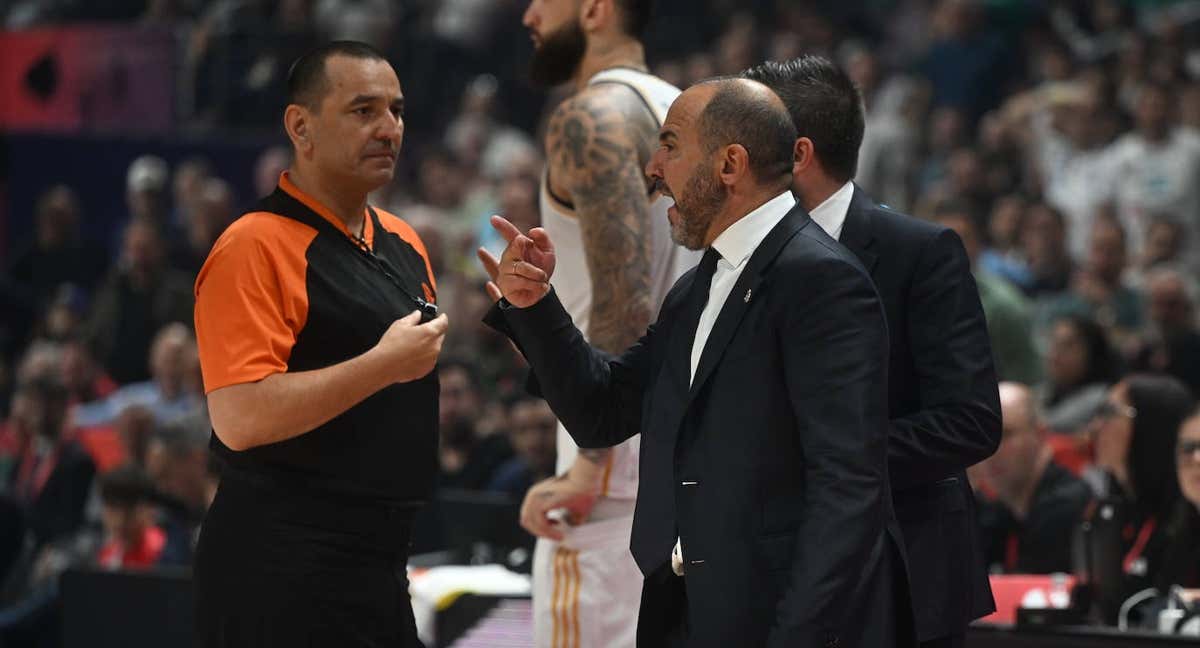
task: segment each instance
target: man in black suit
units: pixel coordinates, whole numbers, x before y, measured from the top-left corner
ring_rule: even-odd
[[[995,609],[978,542],[972,494],[964,470],[991,455],[1000,443],[1001,423],[997,382],[984,314],[962,242],[952,230],[912,218],[876,204],[853,181],[864,129],[863,100],[851,80],[827,58],[807,56],[784,63],[769,62],[747,71],[744,76],[763,82],[783,99],[797,128],[793,189],[802,205],[823,229],[853,252],[870,272],[885,306],[889,331],[889,468],[895,511],[903,531],[917,633],[923,648],[962,646],[967,624]]]
[[[883,310],[865,269],[800,210],[790,192],[794,131],[782,102],[760,83],[728,78],[695,85],[675,100],[660,132],[660,145],[646,171],[676,203],[668,212],[675,242],[706,253],[698,268],[684,275],[666,297],[658,319],[635,345],[617,358],[588,347],[547,283],[555,265],[552,243],[540,228],[524,235],[498,216],[492,222],[510,243],[498,264],[483,255],[504,297],[488,318],[521,346],[549,403],[581,447],[609,447],[641,432],[640,482],[631,541],[632,553],[645,577],[638,627],[639,646],[891,647],[898,644],[896,589],[905,587],[898,528],[891,510],[887,470],[887,336]]]

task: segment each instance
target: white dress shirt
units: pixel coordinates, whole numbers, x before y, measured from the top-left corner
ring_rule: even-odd
[[[795,205],[795,200],[789,190],[770,200],[726,228],[711,245],[720,256],[710,286],[708,300],[700,317],[695,334],[691,353],[690,380],[694,378],[704,347],[721,310],[747,262],[760,243]]]
[[[797,203],[789,190],[785,191],[727,227],[713,242],[712,247],[720,255],[710,286],[708,300],[701,314],[694,337],[691,355],[689,384],[694,379],[703,350],[717,318],[729,295],[753,253],[770,232]],[[683,563],[681,543],[678,538],[671,557],[672,570],[678,575],[683,575]]]
[[[839,241],[852,199],[854,190],[853,181],[849,181],[810,212],[810,216],[830,237]]]

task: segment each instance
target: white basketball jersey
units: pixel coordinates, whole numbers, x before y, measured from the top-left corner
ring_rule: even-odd
[[[580,226],[573,208],[551,194],[545,173],[543,175],[540,196],[541,223],[556,247],[556,267],[551,283],[574,323],[587,336],[592,302],[591,276],[588,269]],[[673,202],[657,193],[649,196],[652,244],[651,290],[656,311],[669,290],[682,274],[699,262],[699,254],[676,245],[671,241],[667,209]],[[627,68],[611,68],[598,73],[589,80],[589,84],[618,83],[627,86],[639,95],[651,111],[657,123],[661,125],[671,104],[680,93],[678,88],[650,74]],[[636,498],[640,436],[635,436],[615,448],[602,487],[602,496],[620,499]],[[571,466],[578,452],[577,446],[560,422],[557,443],[557,471],[560,475]]]

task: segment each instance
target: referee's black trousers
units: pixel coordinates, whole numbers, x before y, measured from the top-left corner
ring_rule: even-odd
[[[225,475],[202,527],[195,559],[194,576],[196,597],[197,645],[202,648],[302,647],[307,648],[419,648],[405,571],[415,507],[299,493],[233,474]]]

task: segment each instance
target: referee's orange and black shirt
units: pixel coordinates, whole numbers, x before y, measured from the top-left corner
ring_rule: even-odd
[[[231,385],[258,381],[272,374],[320,369],[351,359],[371,349],[393,322],[417,309],[416,297],[434,302],[436,286],[426,250],[413,229],[398,217],[378,209],[365,214],[363,238],[376,259],[359,248],[344,223],[329,210],[294,185],[284,171],[276,191],[230,225],[215,244],[196,281],[195,325],[206,393]],[[389,386],[311,432],[283,441],[238,452],[226,447],[214,434],[211,446],[232,470],[329,494],[359,496],[398,502],[426,501],[432,490],[437,466],[438,385],[436,371],[419,380]]]

